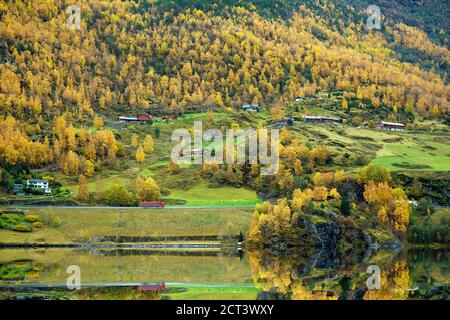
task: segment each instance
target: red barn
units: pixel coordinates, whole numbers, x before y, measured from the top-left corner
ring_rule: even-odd
[[[164,208],[166,203],[161,201],[156,201],[154,202],[140,202],[140,207],[143,208]]]
[[[138,117],[138,121],[149,121],[153,118],[151,116],[145,115],[141,115]]]

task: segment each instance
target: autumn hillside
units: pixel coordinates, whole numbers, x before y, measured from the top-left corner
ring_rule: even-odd
[[[0,8],[1,65],[0,106],[3,115],[8,114],[44,128],[49,118],[67,111],[77,118],[93,118],[95,113],[117,114],[137,109],[155,113],[171,113],[192,110],[238,106],[244,103],[257,102],[267,105],[298,96],[313,95],[319,90],[338,89],[354,94],[374,108],[384,105],[396,110],[436,117],[447,115],[449,91],[447,73],[450,55],[446,41],[446,26],[438,7],[431,13],[436,19],[432,31],[421,17],[404,21],[387,19],[382,31],[368,31],[366,25],[367,15],[361,6],[352,7],[352,1],[334,3],[327,1],[253,1],[184,1],[180,2],[152,1],[83,1],[81,30],[69,30],[66,25],[66,1],[1,1]],[[385,10],[388,16],[395,17],[395,7]]]

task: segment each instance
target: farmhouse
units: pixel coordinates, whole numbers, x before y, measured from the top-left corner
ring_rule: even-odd
[[[141,115],[137,117],[131,116],[120,116],[118,119],[120,124],[121,123],[128,123],[143,122],[150,121],[152,118],[152,116],[146,115]]]
[[[119,118],[119,122],[122,123],[138,122],[139,121],[137,117],[124,116],[120,116]]]
[[[152,118],[152,116],[146,115],[140,115],[137,120],[140,121],[150,121]]]
[[[401,131],[405,130],[405,125],[400,123],[389,122],[385,122],[381,121],[377,126],[378,129],[396,131]]]
[[[245,105],[240,108],[242,109],[240,110],[245,111],[259,112],[263,109],[262,108],[259,104],[252,104],[250,105]]]
[[[304,118],[304,122],[313,123],[335,123],[342,124],[343,122],[343,120],[339,118],[330,117],[320,116],[305,116]]]
[[[27,180],[26,183],[27,188],[45,189],[48,189],[49,185],[49,184],[48,180]]]
[[[51,194],[51,189],[49,188],[49,184],[48,180],[27,180],[26,183],[26,187],[29,188],[35,189],[39,189],[43,190],[45,195],[48,196],[52,195]]]
[[[286,117],[280,120],[276,120],[272,121],[272,124],[279,128],[288,126],[292,126],[293,124],[293,119],[289,117]]]

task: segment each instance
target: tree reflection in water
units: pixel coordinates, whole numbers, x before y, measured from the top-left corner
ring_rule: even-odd
[[[382,265],[375,256],[360,262],[359,264],[347,264],[343,260],[340,266],[330,268],[317,257],[307,258],[295,253],[279,256],[275,256],[264,250],[255,250],[246,252],[251,265],[255,286],[261,289],[258,299],[326,300],[369,299],[377,300],[390,299],[407,299],[410,286],[409,269],[406,255],[402,253],[382,256]],[[381,269],[381,290],[368,290],[366,283],[367,279],[370,275],[366,273],[367,267],[375,262]]]

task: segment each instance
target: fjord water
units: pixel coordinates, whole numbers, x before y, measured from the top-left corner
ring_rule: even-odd
[[[275,256],[265,251],[239,252],[185,252],[145,250],[127,250],[35,249],[1,249],[0,254],[0,299],[43,298],[94,299],[267,299],[433,299],[445,298],[448,293],[449,275],[448,250],[414,250],[395,252],[377,252],[356,262],[324,258],[319,256],[305,257],[298,253]],[[96,286],[73,291],[62,288],[70,275],[66,271],[69,266],[80,266],[81,283],[98,284]],[[367,290],[367,280],[371,275],[366,272],[369,265],[377,265],[380,270],[380,289]],[[167,289],[161,292],[138,291],[138,283],[152,283],[166,283]],[[42,285],[49,286],[44,290],[32,286]]]

